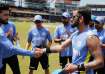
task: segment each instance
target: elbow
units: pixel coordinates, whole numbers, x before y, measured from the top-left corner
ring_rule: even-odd
[[[99,60],[98,61],[98,66],[99,64],[98,68],[100,68],[104,67],[104,59],[103,58]]]
[[[101,67],[104,67],[104,59],[102,59],[101,63],[100,61]]]

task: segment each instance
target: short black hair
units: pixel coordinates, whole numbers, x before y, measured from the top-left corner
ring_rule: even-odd
[[[83,15],[85,25],[88,25],[91,20],[91,9],[88,7],[80,7],[82,8],[78,8],[78,12],[82,17]]]
[[[0,6],[0,12],[1,14],[2,10],[9,10],[9,5],[1,3]]]

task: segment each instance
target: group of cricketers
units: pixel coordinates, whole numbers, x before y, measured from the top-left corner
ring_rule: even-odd
[[[27,36],[28,36],[27,40],[26,47],[25,49],[21,48],[16,45],[15,45],[19,39],[17,31],[16,33],[16,28],[13,22],[9,21],[9,16],[10,12],[9,7],[8,5],[1,4],[0,7],[0,74],[6,74],[6,65],[7,63],[10,67],[13,73],[14,74],[21,74],[20,70],[19,63],[17,55],[30,56],[29,74],[33,74],[33,70],[37,70],[39,62],[40,62],[42,67],[45,72],[45,74],[51,74],[49,70],[49,54],[54,53],[58,53],[59,51],[59,61],[62,68],[62,71],[58,74],[105,74],[105,64],[104,66],[105,60],[105,31],[104,27],[105,21],[105,17],[101,16],[95,16],[91,14],[91,10],[90,9],[85,7],[79,8],[76,9],[72,11],[72,15],[68,12],[63,12],[61,16],[61,24],[57,25],[56,30],[55,28],[54,36],[51,36],[49,29],[43,26],[43,19],[41,15],[35,15],[35,17],[33,19],[33,24],[34,22],[33,28],[29,31]],[[53,46],[52,44],[52,41],[59,44]],[[32,45],[32,51],[28,50],[31,45]]]

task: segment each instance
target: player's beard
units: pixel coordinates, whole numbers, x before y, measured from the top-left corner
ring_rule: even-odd
[[[101,31],[103,28],[104,27],[96,26],[94,27],[98,30],[96,31]]]
[[[6,20],[2,20],[4,19],[0,18],[0,23],[5,25],[8,24],[8,19]]]
[[[63,24],[66,25],[70,22],[68,21],[62,21]]]
[[[73,28],[79,28],[79,18],[77,17],[78,18],[74,18],[71,26]]]
[[[73,28],[78,28],[79,27],[79,23],[80,22],[76,21],[70,26]]]

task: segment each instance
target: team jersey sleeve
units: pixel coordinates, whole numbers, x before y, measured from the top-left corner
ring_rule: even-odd
[[[16,54],[27,56],[25,55],[29,56],[33,56],[34,54],[34,52],[33,51],[29,51],[21,48],[15,47],[14,46],[10,40],[6,37],[2,29],[0,27],[0,51],[2,55],[3,53],[2,57],[3,55],[3,58],[5,58],[9,57],[13,55],[17,55]]]
[[[12,50],[15,50],[11,52],[14,53],[18,55],[29,56],[33,57],[34,55],[34,51],[27,50],[22,48],[14,47],[13,46]]]
[[[22,48],[16,47],[14,46],[8,38],[6,38],[1,41],[3,42],[0,42],[1,49],[3,52],[4,56],[2,57],[6,58],[9,57],[13,55],[20,55],[29,56],[33,56],[34,54],[34,52],[32,51],[26,50]]]

